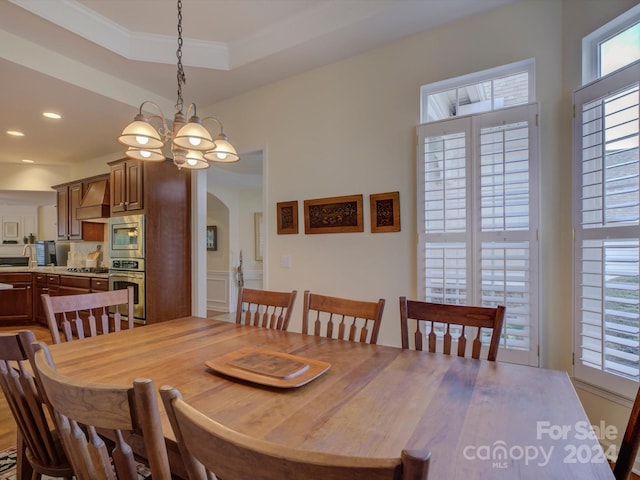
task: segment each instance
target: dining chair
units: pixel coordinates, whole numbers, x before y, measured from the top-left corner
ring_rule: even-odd
[[[297,294],[297,289],[290,292],[281,292],[251,289],[240,287],[238,293],[238,300],[236,312],[236,323],[281,330],[287,330]]]
[[[640,444],[640,387],[637,392],[633,406],[618,453],[616,461],[613,470],[614,476],[616,480],[627,480],[633,468]]]
[[[364,301],[314,294],[307,290],[304,294],[303,319],[302,333],[310,334],[312,330],[313,335],[372,344],[376,344],[385,303],[385,299],[380,299],[376,302]]]
[[[451,354],[452,339],[456,336],[458,356],[465,356],[467,348],[467,339],[466,335],[468,327],[474,327],[478,330],[472,343],[471,357],[479,360],[482,344],[481,340],[482,331],[486,329],[492,331],[487,357],[491,361],[495,361],[497,356],[502,327],[506,310],[504,306],[488,307],[443,304],[409,300],[403,296],[399,298],[402,348],[406,349],[410,348],[409,339],[409,319],[416,320],[413,334],[415,350],[423,350],[425,346],[423,343],[426,338],[427,347],[430,352],[435,352],[438,341],[438,330],[442,331],[443,354]],[[423,331],[421,324],[426,324]],[[452,325],[460,328],[451,328]]]
[[[56,296],[42,294],[42,299],[52,340],[55,345],[61,343],[60,330],[64,333],[64,338],[67,342],[76,339],[82,339],[88,336],[92,337],[101,334],[106,334],[112,331],[120,331],[124,322],[129,329],[133,329],[134,289],[130,286],[125,289],[85,294]],[[123,306],[127,313],[126,319],[120,312]]]
[[[134,454],[134,446],[143,449],[153,480],[170,480],[171,476],[164,436],[162,430],[154,382],[150,379],[136,378],[131,385],[115,385],[94,383],[66,376],[57,371],[47,344],[35,343],[34,369],[53,412],[60,436],[78,480],[138,480],[137,464]]]
[[[233,430],[204,415],[184,401],[179,391],[169,386],[163,386],[160,390],[161,397],[172,427],[180,453],[186,466],[189,480],[205,480],[212,477],[227,480],[295,480],[299,479],[314,480],[427,480],[431,452],[403,450],[400,457],[375,459],[305,451],[251,437]]]
[[[46,404],[37,383],[30,372],[29,358],[27,351],[36,339],[35,335],[30,330],[23,330],[17,333],[0,334],[0,385],[6,400],[17,426],[17,462],[16,469],[18,478],[35,480],[43,476],[72,478],[74,472],[65,454],[54,424],[47,416]]]

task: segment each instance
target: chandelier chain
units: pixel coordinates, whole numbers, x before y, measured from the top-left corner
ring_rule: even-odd
[[[183,43],[182,34],[182,0],[177,0],[178,14],[178,48],[176,54],[178,62],[177,63],[177,81],[178,85],[176,109],[182,113],[183,108],[183,104],[182,87],[185,82],[186,84],[186,79],[182,63],[182,47]]]

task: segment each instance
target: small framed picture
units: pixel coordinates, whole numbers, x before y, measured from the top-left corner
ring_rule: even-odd
[[[277,234],[299,234],[298,223],[298,201],[289,201],[287,202],[281,202],[277,203]]]
[[[355,195],[307,200],[304,201],[305,234],[334,233],[363,232],[363,222],[362,207],[363,195]]]
[[[18,237],[18,222],[9,221],[3,223],[3,237],[7,239],[17,239]]]
[[[400,220],[400,213],[399,192],[382,193],[370,195],[371,233],[393,232],[401,231]]]
[[[217,226],[207,226],[206,246],[207,250],[213,251],[217,251]]]

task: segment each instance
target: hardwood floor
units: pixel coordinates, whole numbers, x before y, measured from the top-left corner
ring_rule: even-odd
[[[0,393],[0,450],[2,450],[16,445],[16,426],[14,420],[4,396]],[[0,334],[5,333],[9,333],[18,331],[22,329],[29,329],[33,331],[39,341],[45,342],[51,344],[51,338],[49,330],[45,327],[29,325],[31,326],[14,326],[10,327],[0,326]]]

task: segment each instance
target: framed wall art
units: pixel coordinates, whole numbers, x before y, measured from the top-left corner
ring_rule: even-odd
[[[217,226],[207,226],[206,245],[207,250],[212,251],[217,251]]]
[[[277,203],[277,234],[299,234],[298,223],[298,201],[289,201],[287,202],[281,202]]]
[[[363,232],[363,218],[362,209],[363,195],[356,195],[307,200],[304,201],[305,234],[333,233]]]
[[[18,230],[19,223],[11,221],[4,221],[3,224],[3,238],[8,239],[18,239]]]
[[[387,192],[389,193],[371,194],[370,199],[371,233],[393,232],[401,231],[400,220],[400,211],[399,192]]]

